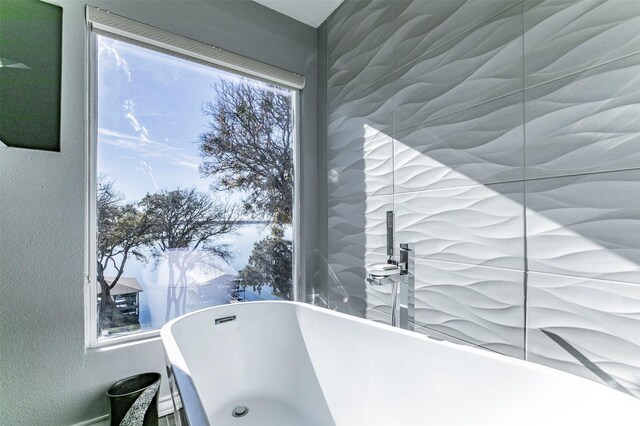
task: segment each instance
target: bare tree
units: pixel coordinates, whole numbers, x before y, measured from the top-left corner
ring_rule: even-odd
[[[215,85],[216,95],[215,102],[207,102],[203,107],[203,111],[210,119],[210,129],[199,137],[200,153],[203,159],[200,169],[203,176],[214,178],[213,187],[218,190],[240,190],[246,193],[244,200],[244,210],[254,217],[274,221],[278,223],[291,223],[293,199],[293,115],[290,95],[278,89],[271,90],[255,83],[223,81]]]
[[[214,254],[226,260],[230,258],[230,254],[228,246],[215,241],[220,237],[236,230],[238,226],[237,221],[237,209],[229,204],[215,203],[207,193],[199,192],[194,188],[186,189],[178,189],[170,191],[165,190],[154,194],[148,194],[141,200],[140,205],[150,225],[150,240],[155,254],[177,248],[201,249]]]
[[[98,182],[97,199],[98,232],[97,239],[97,278],[101,291],[98,326],[100,330],[118,326],[126,325],[123,315],[118,309],[111,295],[111,291],[117,284],[123,274],[126,263],[132,257],[141,260],[145,259],[142,249],[149,241],[149,224],[144,215],[136,208],[135,204],[124,204],[124,195],[114,190],[113,182],[109,182],[102,176]],[[104,272],[110,265],[117,271],[114,278],[109,284],[105,278]]]

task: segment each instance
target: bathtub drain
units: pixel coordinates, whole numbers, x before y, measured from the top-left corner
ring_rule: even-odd
[[[237,418],[245,416],[248,413],[249,409],[248,407],[244,406],[235,406],[232,412],[232,416]]]

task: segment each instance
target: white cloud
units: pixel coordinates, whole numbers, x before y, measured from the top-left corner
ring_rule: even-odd
[[[129,122],[137,133],[139,134],[140,138],[146,142],[149,142],[149,135],[148,131],[145,127],[140,125],[137,119],[133,114],[134,113],[127,113],[126,116]]]
[[[121,70],[126,75],[128,82],[131,82],[131,71],[127,62],[119,53],[117,49],[111,44],[107,38],[100,37],[98,44],[98,63],[102,66],[107,66],[111,65]]]
[[[129,135],[103,128],[98,128],[98,143],[105,143],[135,152],[145,158],[151,158],[160,160],[173,165],[195,169],[199,167],[200,161],[199,157],[189,154],[183,150],[163,143],[151,140],[143,139],[140,135],[136,136]]]
[[[181,160],[173,163],[173,164],[190,168],[196,169],[199,167],[198,163],[195,163],[187,161],[181,161]]]
[[[156,190],[159,190],[159,186],[157,182],[153,173],[153,168],[145,161],[141,161],[137,167],[136,168],[144,175],[150,178],[150,179]]]
[[[135,115],[135,103],[131,100],[124,100],[123,108],[126,112],[126,117],[128,121],[133,128],[138,134],[140,138],[144,141],[148,143],[150,140],[148,131],[146,127],[142,126],[138,120]]]

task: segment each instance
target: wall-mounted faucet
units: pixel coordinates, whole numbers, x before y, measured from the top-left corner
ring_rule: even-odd
[[[414,320],[414,290],[415,282],[414,275],[410,270],[409,256],[413,250],[409,248],[409,244],[400,244],[399,257],[399,261],[396,261],[394,257],[393,243],[394,217],[393,211],[387,211],[387,254],[389,257],[386,264],[374,264],[369,267],[367,273],[367,282],[374,286],[391,285],[391,322],[392,326],[413,330]]]

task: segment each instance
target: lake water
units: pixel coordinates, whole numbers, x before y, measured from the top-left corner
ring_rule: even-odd
[[[237,287],[236,280],[237,272],[246,266],[255,242],[261,240],[270,234],[270,229],[262,224],[241,225],[236,234],[227,236],[222,242],[229,244],[233,257],[228,263],[201,251],[177,250],[164,254],[158,261],[150,257],[146,263],[132,259],[127,262],[123,276],[135,278],[144,290],[139,294],[140,310],[139,320],[142,329],[157,329],[172,319],[187,313],[208,307],[231,303],[233,292]],[[273,295],[271,287],[265,287],[258,293],[247,287],[244,293],[244,299],[248,301],[280,299]],[[113,276],[117,272],[112,268],[105,271],[105,276]],[[285,238],[291,238],[291,232],[287,229]]]

